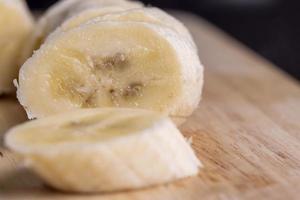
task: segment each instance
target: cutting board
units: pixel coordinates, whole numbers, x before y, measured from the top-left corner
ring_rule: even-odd
[[[0,163],[0,199],[25,200],[29,199],[80,200],[130,199],[151,200],[156,199],[169,200],[231,199],[285,199],[299,199],[300,185],[300,84],[274,66],[208,23],[190,14],[175,12],[175,16],[182,20],[191,31],[199,48],[199,54],[205,67],[205,83],[203,99],[199,107],[186,123],[180,128],[186,137],[192,137],[192,145],[204,167],[197,177],[188,178],[165,185],[139,190],[114,193],[107,193],[90,195],[63,193],[50,189],[42,183],[40,179],[28,170],[22,168],[17,157],[13,154],[1,148]],[[24,112],[13,98],[1,98],[0,103],[0,127],[1,135],[9,127],[26,119]]]

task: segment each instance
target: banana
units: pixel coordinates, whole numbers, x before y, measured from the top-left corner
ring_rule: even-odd
[[[26,165],[34,170],[50,185],[55,188],[66,191],[85,192],[94,192],[113,191],[140,188],[172,181],[181,178],[196,175],[202,165],[185,139],[170,119],[153,112],[144,110],[119,108],[99,108],[97,109],[84,109],[36,120],[18,126],[7,132],[5,139],[6,145],[12,150],[24,156]]]
[[[70,16],[72,16],[81,12],[87,9],[94,8],[99,7],[97,8],[116,7],[121,7],[125,9],[130,9],[143,7],[144,6],[143,3],[142,3],[138,1],[120,0],[90,0],[86,1],[81,1],[74,9],[70,10],[69,15]]]
[[[75,15],[64,22],[61,27],[61,31],[65,31],[75,27],[77,27],[86,22],[92,19],[99,21],[128,21],[145,22],[157,24],[166,26],[173,29],[183,36],[188,38],[194,47],[195,49],[196,46],[191,35],[185,26],[179,21],[173,17],[162,10],[154,7],[143,8],[129,9],[120,9],[120,7],[108,7],[104,8],[99,8],[87,9],[83,11],[79,12],[79,14]]]
[[[85,1],[79,0],[60,0],[59,2],[50,7],[42,17],[38,20],[36,28],[29,41],[29,45],[27,46],[26,51],[24,55],[25,58],[30,57],[32,54],[33,50],[38,49],[42,43],[43,43],[47,36],[63,23],[65,20],[82,11],[91,8],[96,7],[105,9],[107,7],[116,7],[115,11],[116,10],[122,10],[141,7],[143,6],[142,3],[133,1],[121,0],[83,0]],[[112,11],[112,9],[107,9],[106,13]]]
[[[62,24],[63,21],[77,13],[90,8],[97,7],[102,8],[115,6],[120,7],[126,9],[141,7],[142,3],[123,0],[87,0],[83,1],[79,0],[62,0],[55,4],[51,7],[49,9],[44,16],[40,19],[38,23],[39,29],[44,29],[42,31],[44,35],[43,37],[45,37],[55,30],[58,26]]]
[[[33,19],[29,12],[27,7],[22,0],[0,0],[0,64],[0,93],[9,93],[15,90],[13,83],[13,79],[17,77],[18,73],[18,69],[23,60],[21,58],[22,51],[26,43],[25,43],[29,35],[33,29]]]
[[[61,112],[82,108],[109,107],[128,107],[149,109],[170,115],[175,122],[180,124],[192,113],[197,106],[200,99],[203,82],[203,68],[199,60],[197,53],[187,38],[183,37],[173,30],[164,26],[141,22],[91,21],[81,26],[64,32],[56,31],[47,39],[45,44],[20,68],[19,81],[17,92],[17,97],[26,110],[29,118],[39,118]]]
[[[70,29],[75,28],[97,17],[99,17],[110,14],[121,12],[127,10],[128,10],[128,9],[123,7],[117,6],[110,6],[106,7],[100,7],[90,8],[77,13],[73,13],[69,18],[65,20],[59,28],[62,30],[60,31],[65,31]],[[132,10],[133,9],[129,9],[130,10]]]

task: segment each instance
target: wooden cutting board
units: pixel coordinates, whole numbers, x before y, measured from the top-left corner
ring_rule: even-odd
[[[205,168],[201,171],[198,177],[189,178],[166,185],[140,190],[117,193],[109,193],[94,195],[65,194],[49,189],[32,173],[23,169],[18,165],[19,161],[17,157],[2,148],[0,159],[0,199],[25,200],[30,199],[79,200],[130,199],[151,200],[156,199],[169,200],[188,200],[211,199],[231,200],[240,199],[299,199],[300,185],[300,84],[279,70],[275,67],[217,29],[209,24],[194,16],[177,12],[173,13],[186,24],[193,34],[199,48],[199,54],[206,68],[205,73],[205,84],[203,100],[197,110],[185,125],[181,128],[185,136],[193,138],[193,147],[204,164]],[[0,132],[25,119],[24,113],[15,100],[2,98],[0,102]]]

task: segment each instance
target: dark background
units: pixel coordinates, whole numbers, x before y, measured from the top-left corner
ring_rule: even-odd
[[[178,9],[190,11],[204,18],[213,23],[269,60],[298,79],[300,81],[300,1],[280,0],[143,0],[144,3],[166,9]],[[27,0],[32,9],[44,9],[56,1],[54,0]]]

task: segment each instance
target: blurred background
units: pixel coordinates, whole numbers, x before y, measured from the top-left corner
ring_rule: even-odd
[[[300,80],[300,10],[300,1],[286,0],[142,0],[145,4],[159,7],[165,9],[178,9],[191,12],[204,18],[217,26],[261,55],[269,60],[299,80]],[[57,0],[27,0],[32,9],[45,9]]]

